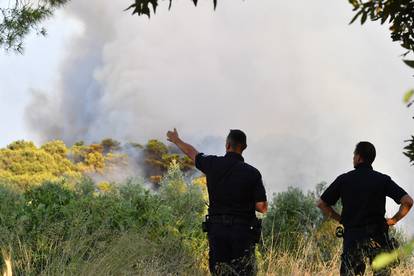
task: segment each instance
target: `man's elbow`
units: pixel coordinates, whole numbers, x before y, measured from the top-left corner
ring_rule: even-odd
[[[188,156],[192,161],[195,166],[196,161],[196,157],[199,153],[199,152],[195,150],[192,150],[187,154]]]
[[[321,199],[319,199],[316,204],[316,205],[319,209],[323,209],[323,208],[327,207],[327,204]]]
[[[404,196],[403,196],[401,200],[401,204],[402,204],[408,207],[409,208],[411,208],[413,205],[413,200],[408,194]]]

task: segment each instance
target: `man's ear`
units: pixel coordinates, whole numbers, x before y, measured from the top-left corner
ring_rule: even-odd
[[[358,164],[359,163],[363,163],[364,161],[362,157],[358,154],[356,155],[357,159]]]

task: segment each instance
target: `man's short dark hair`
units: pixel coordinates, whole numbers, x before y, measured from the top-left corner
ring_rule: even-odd
[[[376,155],[376,150],[373,144],[369,142],[364,141],[360,141],[356,146],[355,151],[354,153],[360,155],[364,161],[365,162],[371,164],[372,164],[375,159]]]
[[[239,145],[241,146],[243,150],[247,147],[247,139],[246,135],[243,131],[236,129],[231,129],[230,132],[227,137],[227,141],[233,149],[237,148],[238,144]]]

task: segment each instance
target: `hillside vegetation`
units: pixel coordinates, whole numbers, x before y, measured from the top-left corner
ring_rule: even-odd
[[[144,146],[137,143],[127,143],[123,145],[118,141],[111,139],[105,139],[98,143],[87,145],[81,141],[69,147],[59,140],[48,142],[39,147],[29,141],[17,141],[0,150],[0,180],[14,184],[23,190],[31,186],[38,185],[46,181],[57,181],[76,182],[85,176],[96,176],[101,179],[115,171],[121,174],[128,173],[131,169],[140,170],[142,176],[156,184],[158,184],[172,160],[176,160],[183,172],[193,170],[191,160],[178,154],[161,142],[156,140],[149,140]]]
[[[14,275],[177,275],[208,275],[208,248],[206,236],[201,230],[201,223],[207,209],[205,179],[187,177],[185,171],[191,170],[190,163],[160,142],[153,140],[144,146],[130,145],[139,155],[132,158],[128,148],[109,140],[105,143],[86,145],[80,143],[68,148],[62,142],[54,141],[38,147],[29,142],[16,142],[0,151],[0,242],[3,266],[10,261]],[[322,182],[312,191],[306,193],[295,187],[273,195],[268,213],[264,220],[263,237],[256,251],[259,273],[270,275],[338,275],[341,241],[334,236],[336,224],[330,221],[325,221],[314,205],[324,187]],[[107,182],[103,185],[93,181],[89,174],[104,174],[113,166],[130,162],[134,159],[138,167],[146,166],[143,177],[130,178],[120,182]],[[393,271],[398,275],[408,275],[412,268],[412,260],[408,257]],[[147,180],[158,175],[157,186],[148,186]]]

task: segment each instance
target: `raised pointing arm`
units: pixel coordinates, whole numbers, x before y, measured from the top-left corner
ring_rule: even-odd
[[[185,154],[195,163],[195,158],[196,156],[199,152],[191,145],[181,140],[175,127],[173,131],[168,131],[167,134],[167,140],[173,143]]]

